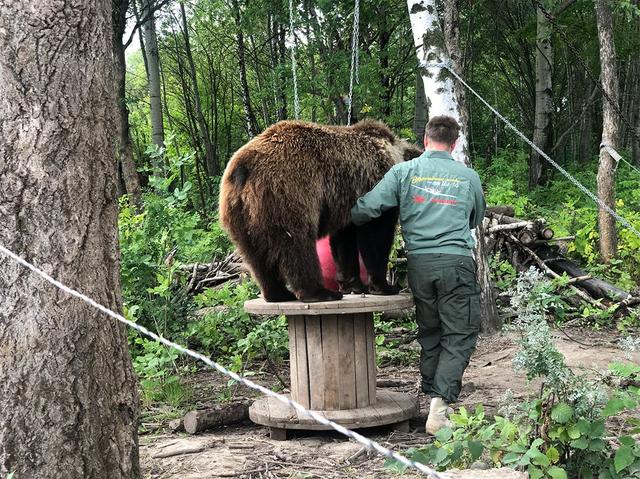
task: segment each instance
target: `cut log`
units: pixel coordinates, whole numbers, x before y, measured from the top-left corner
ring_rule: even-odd
[[[239,422],[249,418],[248,411],[252,401],[239,401],[230,403],[217,405],[208,409],[191,411],[186,414],[183,419],[184,428],[187,433],[194,434],[212,428]]]

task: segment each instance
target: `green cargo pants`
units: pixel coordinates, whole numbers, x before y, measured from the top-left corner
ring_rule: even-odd
[[[421,346],[420,370],[422,377],[422,391],[433,397],[440,397],[449,403],[455,402],[460,394],[462,377],[475,347],[480,325],[480,312],[479,289],[476,278],[476,266],[473,258],[460,255],[444,254],[419,254],[408,256],[408,277],[416,307],[416,318],[418,326],[418,341]]]

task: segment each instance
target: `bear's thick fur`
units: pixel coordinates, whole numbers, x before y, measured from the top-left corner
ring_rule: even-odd
[[[265,301],[284,301],[298,299],[308,302],[340,299],[343,294],[323,288],[315,241],[329,233],[341,292],[363,292],[365,288],[359,278],[358,249],[368,271],[370,292],[376,294],[393,294],[398,291],[386,282],[386,268],[397,219],[397,209],[387,211],[379,218],[357,228],[350,221],[350,210],[358,198],[370,190],[393,164],[416,157],[422,152],[418,147],[398,138],[382,122],[364,121],[351,126],[327,126],[299,121],[282,121],[272,126],[243,146],[231,158],[222,177],[220,196],[220,220],[259,284]]]

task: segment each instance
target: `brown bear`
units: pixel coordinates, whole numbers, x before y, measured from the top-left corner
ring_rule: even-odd
[[[350,211],[358,198],[371,189],[395,163],[414,158],[422,152],[418,147],[396,137],[387,126],[379,122],[364,121],[351,126],[328,126],[300,121],[282,121],[270,127],[238,150],[229,161],[221,181],[220,198],[220,220],[259,284],[265,300],[273,302],[299,299],[306,302],[342,299],[342,293],[361,293],[367,291],[359,277],[358,250],[361,255],[369,276],[369,292],[373,294],[396,294],[398,289],[388,284],[386,278],[387,265],[398,214],[397,209],[387,211],[379,218],[357,228],[350,220]],[[315,246],[316,239],[330,234],[331,249],[337,266],[337,275],[340,293],[323,288],[320,266]]]

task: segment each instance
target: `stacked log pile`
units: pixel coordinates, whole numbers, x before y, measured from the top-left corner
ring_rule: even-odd
[[[631,306],[640,302],[629,293],[588,274],[575,263],[564,256],[568,244],[574,237],[556,237],[554,232],[543,218],[532,220],[521,220],[514,217],[512,207],[496,207],[488,209],[485,219],[485,230],[487,251],[490,256],[498,255],[502,259],[506,259],[519,273],[534,265],[552,279],[566,274],[569,278],[568,284],[577,296],[583,300],[601,309],[607,309],[608,305],[619,303],[624,306]]]
[[[234,252],[222,260],[214,258],[211,263],[200,263],[180,265],[178,269],[182,275],[187,275],[187,281],[186,292],[189,294],[196,294],[201,292],[206,288],[210,288],[219,286],[229,281],[240,279],[241,274],[249,272],[246,267],[242,262],[242,259]]]

